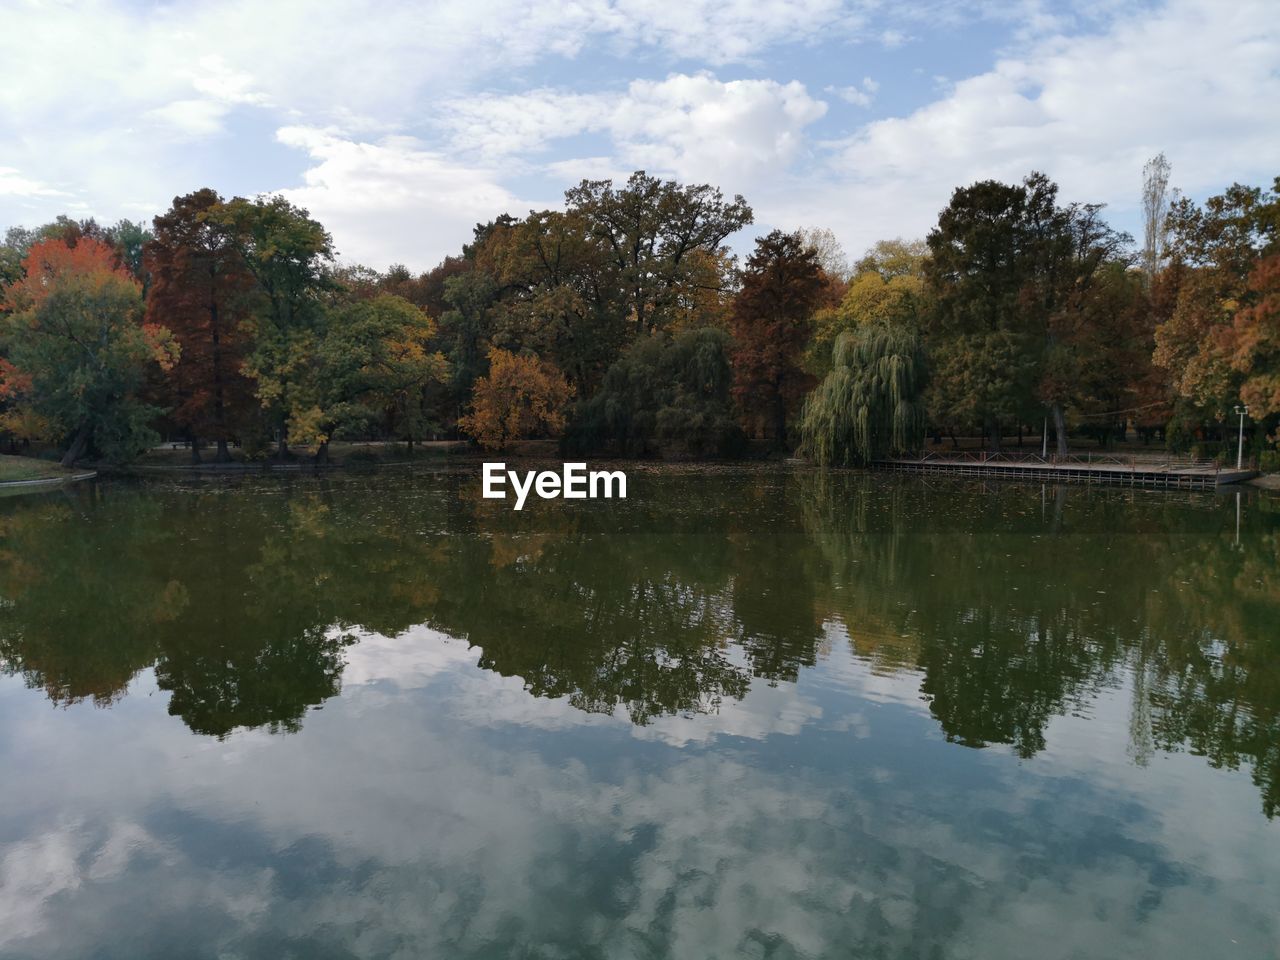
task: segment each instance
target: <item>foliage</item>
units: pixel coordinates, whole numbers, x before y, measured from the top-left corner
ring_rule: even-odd
[[[323,445],[338,436],[364,431],[387,420],[394,431],[412,441],[420,437],[426,424],[426,389],[447,378],[447,364],[442,354],[428,349],[436,328],[428,316],[408,301],[389,294],[379,294],[371,299],[349,302],[329,309],[308,343],[310,362],[298,375],[291,393],[289,433],[296,441]]]
[[[734,302],[731,323],[737,346],[734,358],[736,398],[748,418],[767,422],[777,446],[786,445],[788,411],[803,395],[812,379],[800,363],[812,332],[811,317],[824,292],[826,280],[813,251],[806,248],[799,235],[774,231],[758,240],[744,272],[741,288]]]
[[[488,449],[503,450],[510,442],[558,432],[563,429],[565,421],[564,408],[575,392],[558,368],[540,358],[516,354],[494,347],[489,352],[489,374],[476,381],[470,411],[459,420],[459,428]]]
[[[719,189],[706,184],[681,186],[673,181],[662,181],[637,170],[623,187],[616,189],[610,180],[585,181],[565,193],[568,210],[582,218],[590,233],[600,243],[613,275],[608,280],[621,296],[622,314],[636,336],[669,328],[680,311],[682,300],[690,296],[700,283],[700,262],[692,255],[697,249],[713,254],[727,237],[753,221],[752,211],[740,195],[727,202]]]
[[[1260,417],[1276,413],[1267,385],[1279,375],[1271,328],[1274,324],[1274,268],[1269,262],[1280,250],[1280,180],[1268,191],[1235,183],[1222,194],[1208,199],[1202,207],[1184,199],[1173,205],[1169,218],[1171,267],[1166,271],[1176,283],[1172,310],[1155,331],[1155,362],[1167,371],[1176,394],[1212,416],[1220,416],[1248,396],[1257,406]]]
[[[901,324],[876,322],[843,332],[836,338],[832,369],[805,402],[802,420],[803,449],[820,464],[843,466],[863,465],[885,456],[909,454],[919,448],[925,424],[922,396],[925,378],[924,355],[918,330]]]
[[[682,331],[670,339],[658,334],[638,341],[607,371],[601,391],[579,405],[566,436],[566,449],[574,453],[620,452],[633,457],[659,452],[688,457],[730,457],[741,451],[744,436],[734,417],[732,399],[731,338],[719,328],[705,327]]]
[[[1231,368],[1242,377],[1239,393],[1240,399],[1249,406],[1255,420],[1280,415],[1280,252],[1259,260],[1251,272],[1248,287],[1248,304],[1237,311],[1230,326],[1221,332],[1221,347],[1230,360]]]
[[[253,341],[243,370],[256,381],[255,393],[261,404],[270,410],[280,430],[280,454],[287,453],[288,422],[301,401],[291,395],[309,364],[308,351],[313,347],[324,310],[324,296],[336,286],[325,268],[332,259],[331,237],[316,220],[280,196],[251,199],[236,198],[211,208],[205,216],[229,235],[244,265],[255,280],[255,296],[249,320]]]
[[[4,379],[6,392],[16,394],[16,405],[26,424],[42,423],[52,440],[70,439],[63,463],[68,466],[91,447],[113,460],[128,460],[157,439],[149,424],[158,411],[138,399],[149,362],[170,370],[180,351],[168,330],[158,325],[139,323],[142,306],[140,285],[119,265],[113,249],[98,240],[82,239],[73,248],[58,239],[35,242],[23,263],[24,277],[7,289],[6,309],[0,333],[8,354]]]
[[[229,460],[227,445],[245,421],[251,405],[253,385],[241,371],[250,345],[247,328],[255,282],[228,227],[216,218],[222,201],[214,191],[205,189],[175,199],[168,213],[155,218],[155,237],[145,246],[145,262],[152,284],[146,307],[147,320],[167,326],[181,347],[181,354],[169,377],[167,394],[172,406],[172,418],[194,438],[206,437],[217,441],[219,461]],[[198,444],[192,443],[193,457],[199,459]]]

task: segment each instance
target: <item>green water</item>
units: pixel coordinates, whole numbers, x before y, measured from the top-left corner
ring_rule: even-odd
[[[626,502],[532,502],[522,513],[479,497],[479,468],[434,472],[140,484],[112,481],[0,501],[0,956],[7,958],[307,958],[458,957],[1277,958],[1280,945],[1280,501],[1265,494],[1172,493],[770,470],[633,472]]]

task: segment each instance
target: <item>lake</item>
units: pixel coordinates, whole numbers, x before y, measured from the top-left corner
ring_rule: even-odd
[[[627,501],[531,501],[522,512],[480,497],[478,464],[458,469],[143,483],[114,479],[0,501],[0,953],[5,958],[951,958],[1276,958],[1280,928],[1280,498],[1252,490],[1219,494],[1017,484],[768,468],[630,469]]]

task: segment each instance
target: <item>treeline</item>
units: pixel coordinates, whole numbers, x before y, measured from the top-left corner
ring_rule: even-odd
[[[925,241],[882,241],[851,267],[830,231],[770,232],[741,263],[725,242],[754,219],[748,203],[708,185],[683,185],[636,173],[624,185],[589,180],[566,192],[565,208],[478,224],[470,243],[425,274],[337,264],[330,234],[305,211],[278,197],[224,199],[208,188],[179,198],[149,228],[125,221],[111,228],[63,217],[37,230],[10,229],[0,252],[0,429],[14,444],[57,444],[68,464],[89,455],[127,461],[157,443],[160,430],[229,460],[234,443],[249,457],[284,456],[304,444],[322,461],[333,439],[468,437],[493,450],[527,438],[559,438],[566,453],[730,458],[752,438],[838,465],[919,449],[926,439],[982,434],[993,448],[1007,435],[1050,430],[1061,453],[1073,432],[1106,443],[1133,427],[1180,450],[1222,437],[1237,405],[1248,404],[1253,450],[1273,458],[1280,399],[1280,190],[1235,185],[1199,206],[1168,190],[1169,167],[1160,156],[1144,171],[1145,236],[1141,245],[1104,223],[1100,205],[1060,202],[1056,185],[1036,172],[1017,185],[986,181],[957,189]]]

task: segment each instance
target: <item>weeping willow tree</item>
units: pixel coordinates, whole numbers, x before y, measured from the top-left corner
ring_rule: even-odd
[[[901,325],[876,323],[845,331],[838,336],[833,346],[833,368],[807,399],[802,416],[803,451],[822,465],[851,466],[864,464],[881,457],[911,453],[919,447],[926,420],[922,398],[925,375],[924,354],[917,331]]]

